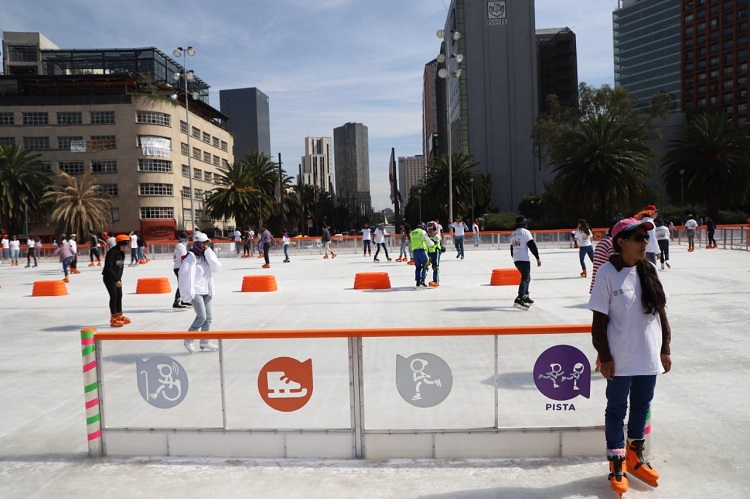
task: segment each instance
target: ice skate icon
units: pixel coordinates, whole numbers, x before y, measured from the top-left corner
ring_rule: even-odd
[[[268,390],[267,396],[272,399],[285,398],[298,398],[305,397],[308,392],[307,388],[303,388],[300,384],[292,380],[282,371],[270,371],[266,373]]]

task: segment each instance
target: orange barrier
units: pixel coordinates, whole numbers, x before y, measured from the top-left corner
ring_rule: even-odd
[[[171,293],[171,288],[168,277],[159,277],[155,278],[138,278],[136,292],[138,294],[160,294]]]
[[[521,275],[517,268],[506,268],[504,269],[493,269],[490,285],[494,286],[513,285],[518,285],[521,281]]]
[[[276,291],[279,289],[274,275],[253,275],[243,277],[242,287],[241,292],[271,292]]]
[[[390,289],[391,287],[389,276],[387,272],[368,272],[364,273],[357,273],[355,276],[354,289]]]
[[[32,296],[60,296],[68,294],[66,284],[61,280],[47,280],[43,281],[35,281],[33,285]]]

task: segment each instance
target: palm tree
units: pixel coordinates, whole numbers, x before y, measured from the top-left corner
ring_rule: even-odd
[[[39,159],[40,155],[30,150],[13,145],[0,147],[0,220],[5,222],[12,233],[20,233],[25,215],[30,212],[35,213],[40,211],[41,199],[45,189],[51,182],[50,176]]]
[[[681,197],[683,187],[685,198],[690,202],[704,202],[709,215],[717,218],[719,208],[745,203],[750,199],[750,130],[748,126],[736,127],[732,120],[722,113],[716,114],[703,113],[694,116],[678,133],[676,138],[670,142],[663,162],[665,169],[663,176],[669,196],[673,199]]]
[[[438,219],[447,220],[449,214],[448,205],[448,155],[442,155],[434,160],[432,167],[427,174],[421,196],[423,219]],[[454,204],[456,214],[468,217],[471,213],[471,186],[473,178],[475,182],[475,194],[480,193],[479,184],[489,185],[489,182],[484,182],[487,176],[476,173],[475,169],[479,164],[472,156],[462,153],[456,153],[451,156],[451,166]]]
[[[256,210],[260,193],[252,176],[250,166],[242,161],[218,168],[217,181],[218,186],[211,191],[204,204],[209,216],[214,219],[220,219],[233,218],[237,227],[244,227],[248,225],[250,220],[250,214]]]
[[[85,235],[91,232],[98,232],[112,223],[111,210],[112,205],[109,194],[103,191],[100,185],[96,185],[96,177],[90,172],[83,175],[79,181],[74,177],[64,172],[59,172],[58,177],[63,181],[62,185],[50,185],[43,196],[43,202],[52,208],[50,215],[51,221],[70,233],[78,232]]]
[[[256,151],[247,155],[240,160],[247,164],[249,173],[255,186],[260,191],[256,196],[255,206],[259,207],[255,211],[259,214],[259,220],[267,221],[274,213],[278,213],[277,201],[275,195],[278,183],[278,165],[273,161],[269,155],[263,152]]]

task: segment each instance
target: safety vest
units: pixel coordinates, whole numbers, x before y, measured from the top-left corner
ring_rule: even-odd
[[[426,250],[427,248],[427,244],[424,237],[424,233],[422,229],[417,228],[413,230],[410,234],[410,243],[412,251],[419,249]]]
[[[427,236],[435,243],[433,247],[428,247],[427,250],[428,253],[433,253],[440,250],[441,248],[441,242],[439,233],[437,233],[433,236]]]

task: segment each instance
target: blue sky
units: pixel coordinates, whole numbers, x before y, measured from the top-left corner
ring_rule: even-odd
[[[441,45],[434,32],[443,26],[450,0],[220,0],[215,2],[194,0],[150,2],[140,0],[117,2],[110,0],[36,0],[3,2],[0,31],[38,31],[62,48],[107,48],[156,47],[169,54],[175,47],[193,45],[197,56],[188,59],[188,67],[211,86],[210,104],[219,109],[219,89],[257,87],[270,97],[271,145],[274,161],[281,152],[285,170],[294,176],[304,150],[304,136],[333,136],[333,128],[348,122],[361,122],[369,128],[370,178],[373,203],[377,210],[389,207],[387,168],[391,146],[399,157],[421,154],[421,101],[423,66],[437,55]],[[613,83],[611,16],[617,0],[536,0],[536,28],[569,27],[577,34],[579,80],[596,86]]]

